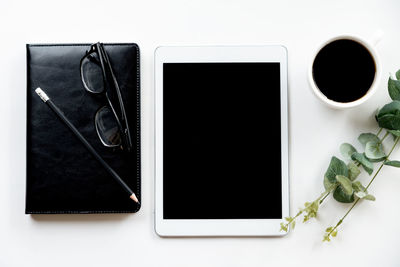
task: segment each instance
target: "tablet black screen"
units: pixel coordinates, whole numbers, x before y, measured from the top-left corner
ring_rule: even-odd
[[[164,176],[163,191],[164,219],[254,219],[281,218],[282,203],[281,176],[281,136],[280,113],[280,63],[163,63],[164,108],[163,113],[164,124],[163,141]]]

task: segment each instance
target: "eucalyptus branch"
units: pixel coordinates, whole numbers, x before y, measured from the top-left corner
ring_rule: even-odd
[[[312,202],[306,202],[294,217],[285,217],[286,222],[281,222],[281,230],[287,232],[289,227],[294,228],[296,219],[304,213],[303,223],[316,216],[320,206],[331,193],[335,201],[351,204],[350,208],[333,227],[328,227],[325,232],[323,241],[330,241],[330,238],[337,235],[338,228],[361,199],[366,200],[374,201],[375,197],[368,192],[369,187],[381,171],[384,165],[393,167],[400,168],[400,160],[388,160],[400,140],[400,70],[396,72],[396,80],[389,77],[388,84],[388,88],[389,94],[393,101],[385,105],[375,114],[375,118],[379,126],[377,133],[363,133],[357,138],[363,147],[363,151],[358,152],[355,147],[348,143],[345,143],[340,146],[340,151],[345,161],[333,156],[323,178],[323,183],[325,190],[317,199]],[[365,188],[357,179],[361,172],[361,168],[365,170],[369,175],[374,174]],[[395,137],[394,143],[388,154],[384,153],[383,142],[390,135]],[[381,161],[379,168],[374,172],[374,164]],[[386,131],[382,138],[379,137],[384,130]]]
[[[299,209],[298,213],[293,217],[285,217],[286,223],[281,223],[281,229],[279,230],[283,231],[288,232],[289,226],[293,229],[295,228],[295,222],[297,218],[305,212],[307,213],[304,217],[303,222],[305,222],[309,220],[309,218],[316,217],[318,210],[319,206],[326,198],[335,188],[338,184],[338,182],[327,189],[322,193],[321,193],[319,197],[312,202],[311,203],[307,202],[305,203],[304,208]]]
[[[350,208],[349,209],[333,228],[331,227],[327,228],[327,232],[324,237],[323,241],[330,241],[330,236],[333,234],[335,237],[337,233],[336,229],[342,224],[342,223],[347,216],[356,205],[362,198],[357,198]],[[378,175],[392,153],[394,149],[397,145],[400,139],[400,137],[396,137],[396,138],[395,142],[386,158],[380,166],[377,171],[368,184],[363,191],[366,193],[369,187]],[[382,139],[381,142],[385,139],[388,134],[388,131]]]

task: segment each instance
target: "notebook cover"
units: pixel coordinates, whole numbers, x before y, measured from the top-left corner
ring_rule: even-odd
[[[72,44],[38,45],[27,44],[27,133],[26,214],[71,213],[120,213],[137,212],[141,206],[131,200],[124,190],[105,170],[86,149],[75,136],[37,95],[34,91],[37,87],[41,87],[74,125],[103,158],[120,176],[136,194],[140,202],[141,165],[140,158],[140,96],[139,49],[136,44],[105,44],[105,49],[109,56],[113,70],[119,84],[123,98],[134,147],[131,153],[122,152],[121,150],[104,147],[98,137],[95,129],[94,118],[98,109],[108,103],[104,95],[94,95],[89,93],[84,89],[80,75],[80,60],[89,48],[90,44]]]

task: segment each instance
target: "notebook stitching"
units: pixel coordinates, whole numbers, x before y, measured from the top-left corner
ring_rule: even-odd
[[[140,72],[139,74],[140,68],[140,63],[139,50],[137,46],[136,47],[137,66],[136,79],[136,99],[137,97],[136,102],[137,102],[136,107],[137,112],[136,125],[136,136],[137,166],[137,180],[136,178],[138,191],[139,199],[140,197],[139,193],[141,192],[139,178],[141,181],[140,170],[140,111],[141,113],[140,106]],[[136,213],[139,209],[140,205],[137,205],[137,207],[135,211]]]

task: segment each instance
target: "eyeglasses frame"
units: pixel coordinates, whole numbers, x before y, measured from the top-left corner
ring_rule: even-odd
[[[96,123],[96,131],[102,144],[107,147],[116,147],[120,146],[122,150],[126,149],[128,152],[132,150],[132,142],[126,114],[121,92],[107,53],[105,49],[103,44],[98,42],[99,43],[92,44],[80,61],[80,72],[81,78],[83,85],[88,92],[92,93],[97,95],[104,94],[107,100],[108,104],[114,115],[120,131],[121,135],[121,144],[113,145],[109,145],[105,143],[100,136],[99,130]],[[101,69],[102,69],[103,82],[105,86],[103,90],[99,92],[91,90],[87,85],[83,77],[83,62],[85,58],[86,58],[93,53],[97,53],[100,60]],[[118,100],[121,113],[121,116],[118,115],[110,98],[108,90],[112,90],[109,80],[111,78]],[[103,107],[101,107],[96,113],[96,118],[98,113]]]

